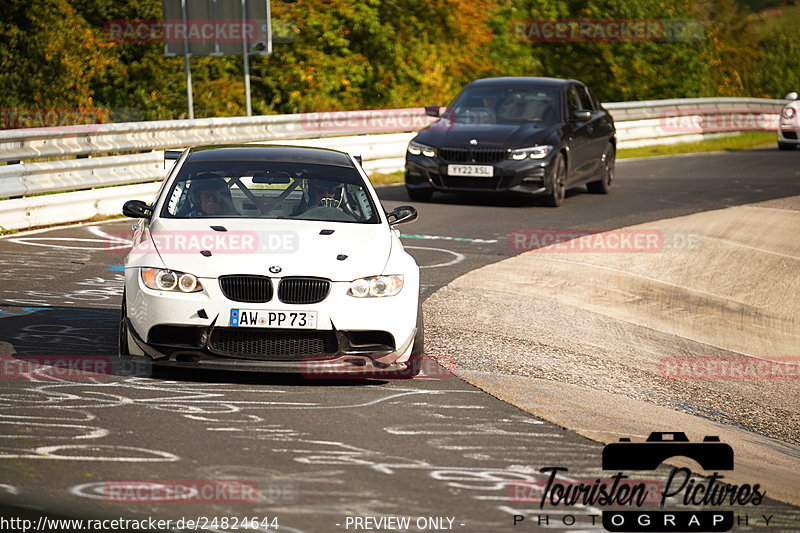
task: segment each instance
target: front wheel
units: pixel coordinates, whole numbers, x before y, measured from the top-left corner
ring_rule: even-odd
[[[610,143],[602,157],[603,168],[602,169],[602,176],[600,180],[590,182],[586,184],[587,189],[590,193],[597,194],[609,194],[614,175],[615,159],[615,148]]]
[[[120,319],[118,329],[118,356],[121,358],[131,357],[130,351],[126,315],[126,296],[124,291],[123,296],[120,314]]]
[[[796,146],[796,145],[792,143],[788,143],[778,142],[778,146],[779,150],[794,150]]]
[[[552,207],[557,207],[561,206],[565,198],[566,186],[566,164],[564,160],[563,154],[559,153],[554,160],[552,167],[551,190],[545,198],[545,204]]]
[[[417,326],[417,331],[413,342],[411,354],[408,360],[406,369],[393,372],[386,377],[392,379],[409,379],[419,374],[422,368],[422,363],[424,355],[424,330],[422,310],[421,307],[418,311]]]

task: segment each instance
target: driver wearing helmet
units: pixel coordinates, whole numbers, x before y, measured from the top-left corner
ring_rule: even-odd
[[[211,173],[207,173],[199,175],[190,181],[189,195],[192,207],[187,216],[201,217],[235,215],[239,214],[235,209],[227,183],[223,178]]]
[[[339,208],[342,200],[342,184],[339,182],[313,178],[307,178],[303,194],[303,198],[293,212],[291,216],[297,216],[307,212],[315,208],[325,207],[334,208]]]

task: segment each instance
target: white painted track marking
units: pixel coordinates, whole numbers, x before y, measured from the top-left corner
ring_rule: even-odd
[[[464,255],[450,250],[439,248],[424,247],[410,246],[404,246],[405,249],[432,250],[451,254],[456,257],[452,260],[447,262],[431,265],[420,266],[419,268],[433,268],[450,266],[459,263],[465,259]]]

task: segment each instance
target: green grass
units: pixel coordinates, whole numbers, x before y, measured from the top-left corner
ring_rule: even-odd
[[[694,142],[624,149],[620,149],[617,154],[617,159],[648,157],[722,151],[735,151],[746,150],[762,146],[775,145],[777,141],[777,134],[773,132],[746,132],[737,135]]]
[[[369,175],[371,183],[374,185],[384,185],[404,183],[404,171],[399,171],[391,173],[373,173]]]

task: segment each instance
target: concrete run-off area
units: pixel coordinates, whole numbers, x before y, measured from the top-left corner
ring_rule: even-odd
[[[715,434],[735,447],[738,468],[727,477],[732,481],[757,479],[766,485],[772,498],[800,505],[797,481],[787,473],[800,471],[800,383],[797,366],[800,361],[800,238],[800,196],[665,219],[617,230],[659,236],[615,250],[601,247],[622,240],[577,232],[574,239],[584,239],[584,248],[559,238],[544,247],[541,234],[510,235],[508,244],[520,255],[473,271],[453,281],[426,301],[428,352],[453,355],[460,376],[501,399],[597,441],[607,443],[626,437],[642,440],[652,431],[685,431],[693,441]]]

